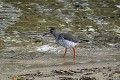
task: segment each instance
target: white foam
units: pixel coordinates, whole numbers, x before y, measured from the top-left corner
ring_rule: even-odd
[[[44,51],[53,50],[53,51],[57,48],[47,45],[42,45],[44,46],[37,47],[37,49],[35,50],[43,52]]]
[[[120,8],[120,5],[115,5],[119,8]]]

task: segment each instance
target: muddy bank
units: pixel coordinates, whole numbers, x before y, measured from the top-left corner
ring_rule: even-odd
[[[11,75],[10,78],[12,80],[119,80],[120,78],[120,62],[109,62],[105,63],[97,63],[85,64],[69,65],[58,66],[48,67],[33,69],[26,70],[19,72],[16,73]]]

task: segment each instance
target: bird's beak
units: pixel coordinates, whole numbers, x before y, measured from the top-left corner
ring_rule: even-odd
[[[47,32],[42,35],[45,36],[51,34],[50,32]]]

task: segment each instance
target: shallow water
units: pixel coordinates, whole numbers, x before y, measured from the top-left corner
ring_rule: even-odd
[[[100,1],[88,0],[53,0],[49,1],[49,0],[44,1],[34,0],[36,1],[24,0],[15,0],[11,1],[7,0],[1,0],[0,5],[0,39],[0,76],[3,77],[9,72],[12,73],[15,71],[19,71],[24,70],[31,68],[36,68],[60,65],[71,65],[85,63],[89,63],[116,61],[120,61],[120,6],[120,1],[118,0],[110,0],[106,1],[98,0]],[[44,32],[48,32],[49,31],[49,27],[55,27],[59,30],[63,32],[67,32],[77,36],[78,37],[84,38],[89,40],[91,41],[87,44],[81,45],[77,47],[76,46],[77,57],[75,61],[73,58],[73,52],[70,48],[67,53],[66,58],[63,58],[63,56],[64,48],[56,44],[56,43],[53,37],[49,35],[50,36],[43,36]]]

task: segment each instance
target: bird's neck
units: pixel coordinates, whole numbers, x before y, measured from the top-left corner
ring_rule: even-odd
[[[59,33],[60,32],[57,32],[53,33],[54,37],[57,37]]]

